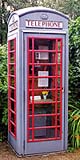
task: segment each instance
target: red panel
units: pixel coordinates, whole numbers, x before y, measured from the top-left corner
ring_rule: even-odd
[[[8,129],[10,133],[11,133],[14,138],[16,138],[16,39],[11,39],[13,40],[8,41]]]
[[[50,140],[60,140],[62,137],[62,39],[60,38],[47,38],[47,39],[43,37],[44,38],[34,37],[29,37],[28,40],[28,66],[28,118],[28,124],[27,128],[28,132],[27,141],[30,142],[34,142]],[[48,86],[44,84],[44,86],[39,86],[39,84],[42,79],[43,82],[44,78],[47,82],[48,84]],[[44,56],[48,55],[45,59],[45,57],[38,57],[36,61],[36,57],[35,56],[37,52],[41,54],[39,56],[42,56],[42,53]],[[40,70],[41,71],[45,73],[44,71],[50,75],[45,76],[43,75],[39,75]],[[44,96],[42,94],[43,92],[48,93],[47,98],[48,99],[44,100]],[[36,95],[42,99],[36,100],[35,101],[36,96]],[[41,45],[43,49],[40,49]],[[37,128],[36,126],[37,124]]]

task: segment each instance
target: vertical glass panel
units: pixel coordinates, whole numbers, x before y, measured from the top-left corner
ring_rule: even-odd
[[[15,129],[15,128],[13,124],[11,122],[11,131],[14,135]]]
[[[28,81],[29,85],[28,83],[29,89],[32,89],[32,79],[31,77]]]
[[[31,115],[32,115],[32,104],[29,104],[29,109],[28,114]]]
[[[30,39],[29,37],[29,49],[32,49],[32,38]]]
[[[60,101],[60,95],[61,97],[60,93],[61,94],[59,90],[57,93],[57,101]]]
[[[14,94],[14,89],[11,89],[11,98],[15,99]]]
[[[10,77],[10,86],[14,87],[14,77]]]
[[[51,59],[51,63],[56,63],[56,53],[54,52],[52,53],[50,54],[52,54]]]
[[[62,66],[58,65],[58,76],[62,75],[61,74],[61,67]]]
[[[32,128],[32,117],[29,117],[29,128]]]
[[[61,79],[59,77],[57,80],[57,85],[59,89],[61,84]]]
[[[10,63],[14,63],[14,52],[13,52],[11,53],[10,54]]]
[[[61,137],[60,134],[60,128],[57,128],[57,137],[61,138],[59,137]]]
[[[51,49],[56,50],[56,40],[53,40],[53,48]]]
[[[15,121],[15,117],[14,113],[11,112],[11,119],[14,123]]]
[[[60,113],[60,108],[61,104],[59,102],[57,105],[57,113]]]
[[[14,50],[14,40],[11,40],[10,43],[10,50]]]
[[[55,90],[56,86],[56,78],[53,78],[52,81],[52,88],[54,88]]]
[[[52,113],[55,113],[56,109],[56,103],[52,104]]]
[[[32,76],[32,65],[29,65],[29,76]]]
[[[61,40],[58,40],[58,50],[61,50]]]
[[[15,109],[14,108],[14,103],[11,99],[11,108],[14,112]]]
[[[52,126],[56,126],[56,116],[52,116]]]
[[[10,74],[13,75],[14,75],[14,65],[10,65]]]
[[[60,116],[57,116],[57,125],[60,125]]]
[[[58,63],[61,63],[61,53],[58,53]]]
[[[28,54],[28,59],[29,63],[32,63],[32,52],[30,51],[28,52],[29,56]]]

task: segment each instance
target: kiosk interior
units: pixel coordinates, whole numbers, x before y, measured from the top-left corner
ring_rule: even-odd
[[[68,126],[67,122],[68,116],[68,17],[60,12],[48,8],[40,7],[34,7],[32,8],[27,8],[16,11],[11,14],[8,21],[8,140],[9,142],[17,153],[22,155],[27,154],[31,154],[49,152],[67,150],[67,138]]]

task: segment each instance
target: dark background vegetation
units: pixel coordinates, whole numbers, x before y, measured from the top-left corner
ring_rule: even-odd
[[[69,116],[68,120],[69,124],[69,146],[75,148],[79,148],[80,146],[80,16],[79,18],[80,12],[80,0],[35,0],[19,0],[21,1],[15,0],[0,0],[0,141],[1,141],[7,138],[7,122],[8,118],[7,113],[7,95],[8,91],[7,90],[7,21],[10,14],[14,10],[26,7],[35,6],[43,6],[48,7],[59,10],[60,11],[64,13],[69,15],[70,19],[69,24],[69,112],[68,110]]]

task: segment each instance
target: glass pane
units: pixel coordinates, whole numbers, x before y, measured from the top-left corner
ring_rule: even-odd
[[[15,132],[15,128],[13,124],[11,124],[11,132],[14,133]]]
[[[60,110],[61,106],[60,108],[61,104],[59,102],[57,105],[57,113],[60,113]]]
[[[34,68],[34,75],[37,76],[55,76],[56,74],[56,66],[55,65],[53,66],[49,65],[45,64],[47,65],[40,65],[42,66],[38,65],[35,65]]]
[[[52,49],[55,50],[56,50],[56,40],[51,41],[53,42],[53,44]]]
[[[49,126],[55,126],[56,124],[55,120],[56,122],[55,116],[46,116],[48,115],[44,116],[34,117],[34,127],[38,127]]]
[[[45,128],[47,129],[43,129],[35,130],[34,133],[34,138],[37,139],[50,138],[55,138],[55,128]]]
[[[62,66],[58,65],[58,76],[62,75],[61,74],[61,67]]]
[[[51,52],[47,51],[49,52],[45,51],[36,51],[34,55],[35,60],[33,61],[38,64],[41,63],[56,63],[56,53],[55,52]]]
[[[32,49],[32,39],[29,39],[29,49]]]
[[[29,117],[29,128],[32,128],[32,117]]]
[[[61,53],[58,53],[58,63],[61,63]]]
[[[35,105],[34,106],[35,115],[38,114],[46,114],[46,109],[44,108],[47,108],[47,105],[39,104]]]
[[[60,98],[61,94],[59,90],[57,93],[57,101],[60,101]]]
[[[34,105],[34,114],[51,114],[55,113],[55,104],[38,104]]]
[[[38,50],[48,50],[49,49],[49,45],[51,41],[46,39],[35,39],[34,42],[34,49],[36,50],[40,49]]]
[[[11,98],[15,99],[14,94],[14,89],[11,89]]]
[[[13,75],[14,75],[14,65],[10,65],[10,74]]]
[[[58,78],[57,81],[57,85],[59,89],[61,86],[61,78]]]
[[[30,115],[32,115],[32,104],[29,104],[29,108],[28,113]]]
[[[60,128],[57,128],[57,137],[61,138],[59,137],[61,137],[60,132]]]
[[[58,40],[58,50],[61,50],[61,40]]]
[[[14,50],[14,40],[11,40],[10,43],[10,51],[13,50]]]
[[[10,77],[10,86],[14,87],[14,77]]]
[[[60,116],[57,116],[57,125],[60,125]]]
[[[11,99],[11,108],[14,112],[14,103]]]
[[[28,52],[29,56],[28,54],[28,59],[29,63],[32,63],[32,52],[30,51]]]
[[[15,116],[11,111],[11,119],[14,123],[15,121]]]
[[[39,78],[35,78],[34,81],[34,89],[45,89],[43,90],[48,89],[52,89],[50,88],[55,89],[56,85],[56,78],[55,77],[53,78],[48,77],[47,74],[48,74],[46,71],[46,75],[45,73],[43,73],[39,72]],[[44,76],[41,76],[41,74],[45,74]],[[47,93],[46,92],[46,94],[47,94]]]
[[[34,88],[32,86],[32,79],[31,77],[28,81],[29,85],[28,83],[29,89],[30,89]]]
[[[12,53],[10,53],[10,63],[14,63],[14,52]]]
[[[43,91],[36,90],[38,91],[34,91],[34,95],[33,97],[32,92],[29,92],[29,99],[31,104],[33,98],[34,102],[35,103],[40,103],[38,102],[42,103],[43,101],[44,105],[46,103],[52,103],[56,101],[56,92],[55,91],[41,90]]]
[[[55,113],[55,109],[56,105],[55,103],[53,104],[34,104],[34,115],[39,114],[54,114]],[[30,104],[29,107],[29,115],[32,115],[32,104]]]

